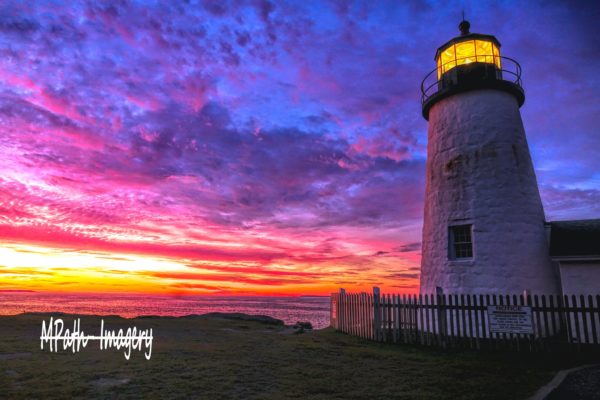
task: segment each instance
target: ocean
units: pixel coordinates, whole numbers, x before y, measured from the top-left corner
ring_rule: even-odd
[[[96,294],[55,294],[32,292],[0,292],[0,315],[13,315],[26,312],[57,312],[102,315],[117,315],[128,318],[151,315],[162,316],[180,316],[213,312],[233,312],[266,315],[283,320],[287,324],[293,324],[299,321],[310,321],[316,330],[329,326],[330,301],[329,297],[266,297],[244,296],[187,296]]]

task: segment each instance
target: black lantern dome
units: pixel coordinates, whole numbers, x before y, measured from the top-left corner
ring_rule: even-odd
[[[520,106],[524,103],[525,98],[521,83],[521,67],[515,60],[500,55],[500,43],[494,36],[474,33],[470,33],[470,22],[463,20],[459,25],[461,35],[450,40],[437,49],[435,57],[437,68],[428,74],[421,84],[422,96],[422,108],[423,116],[428,119],[430,108],[438,101],[453,94],[466,91],[487,88],[504,90],[509,92],[515,96]]]

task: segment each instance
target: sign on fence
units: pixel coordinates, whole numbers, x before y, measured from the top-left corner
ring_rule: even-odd
[[[512,305],[499,306],[487,306],[487,312],[488,316],[490,333],[503,333],[526,334],[533,334],[532,315],[531,307],[527,306],[518,306]]]
[[[565,346],[576,351],[600,351],[600,293],[594,296],[532,295],[513,296],[509,295],[465,295],[429,294],[423,295],[383,294],[375,287],[372,293],[347,293],[341,290],[331,295],[331,324],[338,331],[380,342],[406,343],[447,348],[468,348],[477,349],[529,351],[564,350]]]

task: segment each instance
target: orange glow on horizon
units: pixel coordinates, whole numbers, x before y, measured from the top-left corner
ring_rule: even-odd
[[[23,290],[43,292],[82,293],[122,293],[188,295],[325,295],[338,291],[341,286],[350,291],[371,291],[374,285],[396,292],[416,293],[419,279],[407,272],[404,278],[395,275],[385,278],[389,262],[376,261],[377,270],[369,269],[369,274],[348,271],[348,261],[331,260],[316,266],[300,261],[292,265],[288,262],[266,264],[243,261],[207,261],[126,253],[118,253],[42,246],[38,244],[23,244],[12,243],[0,245],[0,291],[14,291]],[[415,268],[412,262],[407,262],[405,266],[393,268],[398,270]]]

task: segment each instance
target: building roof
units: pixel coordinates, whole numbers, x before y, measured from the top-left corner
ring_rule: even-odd
[[[590,219],[588,220],[556,221],[549,223],[551,228],[550,233],[550,255],[553,257],[588,257],[593,256],[600,257],[600,219]]]

